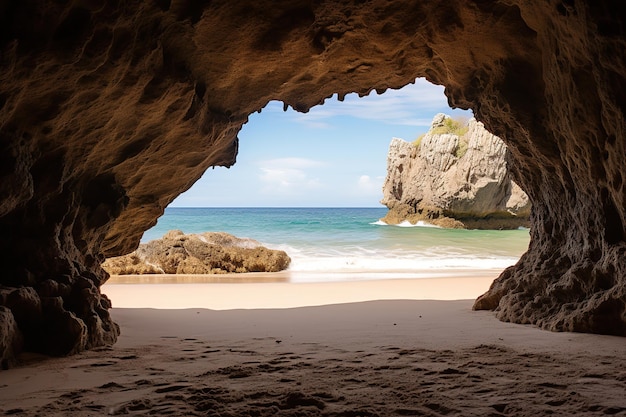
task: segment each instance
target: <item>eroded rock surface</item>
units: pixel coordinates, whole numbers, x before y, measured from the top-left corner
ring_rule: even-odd
[[[500,139],[487,131],[481,123],[472,118],[468,122],[455,121],[442,112],[434,116],[430,130],[415,142],[410,142],[397,138],[391,140],[387,160],[387,174],[383,188],[383,198],[381,202],[390,209],[382,221],[392,224],[408,221],[414,224],[420,220],[444,227],[495,229],[509,229],[529,225],[530,205],[528,197],[511,179],[505,159],[506,147]],[[448,132],[452,126],[456,131]]]
[[[103,264],[103,268],[112,275],[147,274],[208,274],[262,272],[276,272],[284,270],[289,266],[291,259],[284,251],[268,249],[252,239],[239,238],[223,232],[209,232],[185,235],[181,230],[171,230],[161,238],[139,245],[138,249],[126,255],[107,259]]]
[[[497,309],[500,319],[535,324],[547,329],[597,332],[626,335],[626,250],[624,229],[626,198],[624,182],[626,83],[626,40],[622,5],[616,1],[548,0],[467,1],[463,0],[355,1],[179,1],[127,2],[27,0],[0,2],[0,251],[3,261],[2,304],[10,309],[28,348],[50,353],[68,353],[115,341],[118,331],[106,312],[111,305],[98,290],[108,277],[99,264],[108,256],[123,255],[136,249],[143,231],[152,226],[170,201],[193,184],[210,166],[234,164],[238,146],[237,133],[248,116],[271,100],[280,100],[302,112],[333,94],[381,92],[406,85],[419,76],[445,86],[450,105],[474,110],[475,117],[509,146],[511,175],[533,202],[530,250],[476,303],[476,308]],[[32,314],[23,315],[5,300],[20,288],[34,289],[41,304],[41,314],[34,296]],[[0,328],[11,327],[9,317]]]

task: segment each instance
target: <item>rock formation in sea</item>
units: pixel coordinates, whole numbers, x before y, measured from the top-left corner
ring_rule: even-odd
[[[110,302],[99,290],[109,275],[100,267],[105,258],[130,253],[176,195],[188,189],[209,167],[234,165],[238,148],[237,134],[250,115],[276,99],[302,113],[336,93],[340,99],[353,92],[363,95],[402,87],[420,77],[444,86],[449,105],[472,110],[476,118],[508,145],[510,174],[532,201],[530,246],[518,263],[505,271],[474,307],[495,310],[500,319],[549,329],[626,335],[626,187],[623,168],[626,151],[626,20],[619,1],[547,0],[472,1],[450,0],[292,1],[158,0],[147,2],[23,0],[0,3],[0,245],[3,267],[0,283],[2,363],[8,365],[20,349],[63,355],[115,342],[120,331],[109,315]]]
[[[466,122],[454,120],[449,116],[439,112],[433,119],[429,131],[413,143],[397,138],[391,140],[387,160],[387,174],[383,188],[382,203],[390,209],[382,220],[390,224],[397,224],[407,220],[413,224],[422,221],[445,227],[493,229],[509,229],[529,225],[530,205],[528,197],[512,179],[507,167],[505,145],[498,137],[488,132],[481,123],[473,118]]]
[[[262,272],[276,272],[284,270],[289,266],[291,260],[285,251],[268,249],[255,240],[239,238],[223,232],[208,232],[197,234],[186,234],[178,230],[171,230],[161,238],[142,244],[134,251],[129,254],[107,259],[103,264],[105,271],[112,275],[147,274],[208,274]]]

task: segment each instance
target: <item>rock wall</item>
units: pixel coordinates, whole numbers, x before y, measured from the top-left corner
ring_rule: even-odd
[[[390,209],[382,221],[392,224],[408,221],[414,224],[419,220],[445,227],[494,229],[509,229],[529,225],[530,205],[528,197],[512,180],[505,161],[506,147],[499,138],[485,130],[483,124],[472,118],[465,124],[439,112],[434,118],[429,131],[414,143],[395,138],[391,141],[387,159],[387,174],[383,187],[383,198],[381,202]]]
[[[185,235],[181,230],[171,230],[161,238],[139,245],[138,249],[129,254],[107,259],[102,265],[106,272],[113,275],[152,274],[211,274],[261,272],[277,272],[287,269],[291,260],[285,251],[268,249],[252,239],[244,239],[222,232],[207,232],[199,234],[191,234]]]
[[[108,315],[109,302],[98,290],[108,277],[99,264],[108,256],[122,255],[136,249],[143,231],[154,225],[168,203],[194,183],[211,166],[234,164],[238,148],[237,133],[249,115],[274,99],[303,112],[334,94],[382,92],[404,86],[420,76],[443,86],[451,106],[473,109],[475,117],[509,146],[511,175],[533,202],[530,250],[476,303],[476,308],[497,309],[501,320],[535,324],[547,329],[597,332],[626,335],[626,253],[624,223],[626,219],[624,178],[626,85],[626,40],[622,5],[612,0],[508,0],[484,1],[446,0],[296,1],[156,0],[152,2],[12,0],[0,2],[0,252],[4,268],[1,276],[2,346],[23,344],[26,349],[59,355],[116,341],[118,330]],[[4,363],[11,361],[16,350],[4,349]]]

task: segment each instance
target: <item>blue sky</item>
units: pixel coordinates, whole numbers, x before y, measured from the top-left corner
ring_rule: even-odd
[[[431,84],[423,79],[398,90],[389,90],[380,96],[375,92],[361,99],[355,94],[348,95],[342,103],[335,98],[328,99],[324,105],[315,107],[305,114],[295,112],[290,108],[284,113],[282,102],[270,102],[261,112],[252,115],[239,133],[239,151],[236,164],[230,168],[217,167],[209,170],[186,192],[180,195],[170,206],[175,207],[381,207],[382,187],[386,173],[386,157],[391,138],[397,137],[412,141],[427,130],[434,115],[441,112],[454,116],[471,117],[472,112],[449,108],[442,87]]]

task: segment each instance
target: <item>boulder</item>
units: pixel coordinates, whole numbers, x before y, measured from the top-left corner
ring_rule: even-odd
[[[387,159],[387,174],[383,188],[382,203],[390,209],[383,221],[394,224],[406,221],[413,223],[423,220],[443,227],[496,228],[516,228],[529,225],[530,205],[528,197],[512,179],[506,163],[506,147],[502,140],[485,129],[483,124],[473,118],[466,122],[454,120],[441,112],[434,117],[429,131],[413,143],[396,138],[391,141]]]
[[[158,239],[140,245],[138,249],[131,253],[123,256],[107,259],[103,265],[104,269],[109,273],[113,275],[146,274],[212,274],[258,272],[276,272],[286,269],[289,265],[291,260],[284,251],[268,249],[252,239],[244,239],[222,232],[209,232],[198,234],[185,234],[177,229],[165,234],[162,239]]]
[[[10,309],[4,306],[0,305],[0,370],[5,370],[16,363],[16,356],[22,349],[22,335]]]

